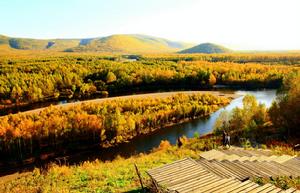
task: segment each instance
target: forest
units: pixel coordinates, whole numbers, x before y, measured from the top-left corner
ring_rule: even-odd
[[[300,56],[296,54],[224,54],[216,55],[212,54],[160,55],[136,55],[64,54],[54,54],[53,56],[37,55],[33,57],[29,56],[0,57],[0,89],[1,109],[10,108],[11,106],[69,98],[79,99],[103,97],[125,93],[133,93],[137,91],[150,91],[192,89],[209,89],[216,85],[224,85],[241,89],[276,88],[281,88],[282,96],[269,111],[263,107],[258,106],[249,111],[238,111],[237,121],[231,121],[232,128],[263,128],[270,122],[282,130],[286,129],[289,134],[292,127],[296,129],[298,113],[292,112],[295,108],[284,109],[285,105],[296,106],[299,99],[290,93],[299,93],[297,85],[300,79],[294,80],[300,69],[298,63]],[[128,141],[134,137],[151,132],[159,128],[185,120],[208,115],[221,106],[228,104],[230,100],[210,95],[182,96],[165,99],[147,99],[106,102],[99,104],[85,104],[66,109],[50,107],[37,114],[22,114],[10,115],[1,117],[0,132],[1,157],[20,161],[32,157],[38,156],[49,151],[62,152],[96,144],[100,144],[104,147],[113,146]],[[284,115],[279,112],[287,111]],[[129,61],[132,57],[136,61]]]
[[[290,52],[282,53],[240,53],[234,52],[236,53],[212,54],[159,54],[155,55],[153,54],[143,55],[142,58],[146,60],[151,60],[176,61],[174,62],[183,61],[198,61],[219,62],[224,62],[245,63],[249,63],[272,64],[295,65],[300,65],[300,54],[296,52],[294,53]]]
[[[248,95],[243,98],[243,108],[236,107],[231,112],[223,111],[216,122],[214,133],[219,134],[224,130],[230,133],[236,143],[239,143],[241,138],[247,139],[250,144],[251,142],[265,144],[269,141],[275,140],[282,141],[289,144],[299,143],[300,135],[299,125],[300,123],[300,72],[290,74],[284,78],[283,83],[277,94],[277,98],[269,109],[263,104],[259,104],[254,96]]]
[[[79,99],[101,97],[141,91],[147,92],[160,90],[201,89],[211,88],[215,85],[225,85],[233,87],[252,89],[263,88],[279,88],[285,75],[299,70],[299,62],[300,56],[297,54],[289,54],[285,55],[279,54],[231,54],[211,55],[207,54],[183,55],[151,55],[135,56],[138,60],[133,62],[128,60],[128,56],[116,55],[107,55],[85,54],[79,55],[75,54],[65,55],[66,54],[45,57],[44,55],[37,57],[22,56],[9,58],[0,56],[0,108],[8,108],[14,105],[18,105],[62,99]]]
[[[137,136],[149,133],[171,124],[176,124],[182,121],[207,116],[219,108],[228,104],[230,99],[209,94],[194,94],[190,95],[184,94],[179,94],[171,97],[163,98],[142,98],[107,101],[99,103],[88,103],[65,108],[51,106],[38,113],[8,115],[0,118],[0,149],[1,161],[23,161],[29,158],[39,158],[43,154],[56,152],[58,154],[65,154],[69,151],[74,151],[90,147],[94,145],[105,147],[114,146],[127,141]]]
[[[59,190],[69,190],[111,192],[137,189],[139,182],[133,167],[127,167],[137,162],[143,173],[150,168],[186,157],[198,157],[201,151],[221,145],[218,135],[225,129],[236,143],[242,138],[246,139],[244,147],[256,144],[252,142],[267,144],[291,143],[300,138],[299,128],[300,106],[299,68],[300,54],[200,54],[136,55],[132,56],[89,54],[56,54],[49,56],[42,54],[38,56],[23,55],[11,57],[0,57],[0,100],[2,110],[12,106],[67,98],[80,99],[102,97],[129,93],[168,90],[212,89],[214,85],[225,85],[231,88],[246,89],[254,89],[273,88],[278,89],[277,98],[269,109],[258,103],[253,96],[244,96],[243,107],[237,107],[231,111],[222,113],[216,123],[214,132],[217,136],[204,139],[196,137],[185,141],[183,147],[173,146],[167,141],[162,141],[160,146],[148,153],[132,156],[127,159],[119,157],[110,162],[95,160],[76,165],[49,165],[47,170],[37,169],[0,185],[0,190],[14,192],[35,192]],[[0,117],[0,165],[9,168],[34,163],[38,165],[51,158],[63,157],[87,150],[120,146],[140,136],[150,134],[171,125],[198,118],[205,117],[230,103],[230,99],[209,94],[182,94],[164,98],[140,98],[104,101],[100,103],[84,103],[67,107],[50,106],[35,113],[27,113],[11,114]]]

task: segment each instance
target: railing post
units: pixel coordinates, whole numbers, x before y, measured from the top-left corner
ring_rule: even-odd
[[[139,178],[140,183],[142,188],[142,191],[145,192],[143,184],[140,173],[138,169],[136,164],[134,164],[136,172]]]

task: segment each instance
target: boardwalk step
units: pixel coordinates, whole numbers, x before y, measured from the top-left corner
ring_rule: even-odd
[[[157,183],[160,187],[164,187],[167,191],[172,192],[184,193],[193,192],[220,192],[224,193],[228,192],[242,192],[261,193],[265,192],[272,193],[282,192],[293,193],[299,193],[300,191],[293,188],[286,190],[285,191],[271,184],[266,184],[261,186],[249,180],[253,177],[263,177],[265,178],[281,176],[300,176],[300,161],[299,157],[284,155],[279,156],[271,154],[272,152],[264,150],[246,150],[236,147],[234,147],[228,150],[217,149],[201,153],[199,161],[188,158],[176,161],[157,168],[152,169],[147,172],[151,179]]]

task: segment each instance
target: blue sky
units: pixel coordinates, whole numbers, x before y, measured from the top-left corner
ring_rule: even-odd
[[[300,27],[299,23],[300,15],[300,0],[295,0],[175,0],[0,0],[0,10],[1,23],[0,34],[16,37],[45,38],[76,38],[99,37],[114,34],[124,34],[137,33],[151,35],[176,40],[197,43],[210,42],[222,44],[234,49],[270,49],[274,50],[287,49],[300,49]]]

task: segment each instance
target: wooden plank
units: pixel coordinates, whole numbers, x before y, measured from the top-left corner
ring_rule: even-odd
[[[185,159],[175,161],[171,163],[163,165],[159,167],[152,169],[147,172],[152,173],[155,171],[159,171],[163,169],[165,169],[172,166],[177,164],[179,163],[190,162],[189,158],[185,158]]]
[[[200,154],[200,156],[208,160],[215,159],[219,157],[225,156],[226,154],[217,150],[213,150],[215,149],[208,151]]]
[[[178,160],[171,163],[166,164],[150,170],[148,171],[156,170],[160,170],[162,168],[166,168],[170,166],[175,165],[179,163],[189,162],[191,161],[187,158],[183,158],[185,159]]]
[[[220,169],[222,171],[229,173],[230,176],[235,175],[235,173],[229,169],[228,170],[228,166],[227,168],[224,163],[220,161],[216,160],[213,160],[209,162],[217,166],[219,170]]]
[[[210,162],[202,158],[203,159],[198,160],[198,163],[202,165],[201,166],[205,167],[208,171],[212,172],[217,175],[221,177],[223,177],[228,178],[232,176],[228,174],[226,170],[225,170],[213,163],[213,161]]]
[[[231,164],[225,163],[220,162],[220,164],[222,164],[224,168],[227,168],[227,172],[231,172],[233,174],[232,177],[234,177],[240,180],[242,180],[248,177],[249,176],[246,176],[240,172],[240,171],[233,167],[232,166]]]
[[[300,170],[298,171],[289,167],[286,166],[282,164],[280,164],[276,162],[270,162],[270,164],[272,164],[276,167],[278,167],[290,173],[290,175],[296,176],[300,176]]]
[[[187,178],[188,176],[198,174],[196,175],[200,175],[199,176],[207,174],[207,171],[200,171],[190,172],[190,171],[187,173],[181,173],[177,175],[174,175],[163,178],[155,178],[155,180],[159,183],[164,183],[164,184],[168,183],[168,184],[173,181],[176,180]]]
[[[270,156],[275,154],[271,151],[270,150],[258,149],[253,150],[240,148],[240,150],[245,150],[243,151],[248,152],[254,155],[259,155]]]
[[[296,157],[283,163],[281,164],[288,167],[300,173],[300,161],[298,157]]]
[[[266,177],[282,175],[288,176],[293,175],[300,175],[300,170],[297,166],[300,165],[300,158],[289,160],[281,164],[277,162],[282,162],[288,158],[283,156],[281,157],[276,156],[264,157],[265,153],[258,152],[260,153],[237,149],[231,150],[213,150],[200,154],[209,159],[202,158],[196,161],[190,158],[175,161],[175,162],[150,170],[147,172],[152,178],[156,182],[161,186],[165,186],[169,191],[188,192],[235,192],[274,192],[274,193],[282,191],[282,190],[270,184],[265,184],[264,186],[260,186],[248,180],[244,182],[240,182],[232,177],[242,180],[254,176],[261,176]],[[248,155],[264,155],[259,157],[249,156],[249,160],[256,160],[254,161],[232,161],[239,155],[243,156]],[[229,160],[219,161],[216,159],[227,159]],[[293,192],[292,188],[286,192]],[[264,159],[269,161],[259,161]],[[296,165],[292,165],[295,161]]]
[[[191,187],[186,188],[183,190],[178,191],[181,193],[182,192],[196,192],[208,187],[209,187],[219,184],[223,183],[229,180],[227,179],[215,179],[217,180],[209,181],[208,181],[204,183],[198,183]]]
[[[177,191],[181,193],[186,192],[188,192],[196,190],[202,187],[204,187],[210,184],[219,182],[221,179],[214,177],[212,179],[208,179],[201,181],[196,181],[196,183],[191,184],[188,186],[182,188],[182,187],[176,189]]]
[[[210,173],[209,172],[205,173],[201,174],[203,173],[198,174],[200,173],[196,173],[194,174],[188,175],[184,178],[180,178],[173,180],[169,182],[168,183],[168,187],[172,188],[174,186],[178,184],[187,182],[194,179],[201,178],[199,179],[209,176],[214,176]]]
[[[240,188],[233,191],[231,192],[233,193],[248,192],[246,190],[250,191],[258,187],[258,185],[254,183],[249,183],[251,184],[248,184],[245,186],[240,187]]]
[[[187,183],[182,183],[175,186],[177,187],[172,187],[172,190],[175,190],[179,192],[185,191],[187,189],[191,189],[192,187],[196,187],[200,185],[203,185],[207,183],[212,182],[218,181],[221,179],[214,177],[216,176],[207,176],[209,177],[201,178],[202,177],[198,178],[197,178],[193,180],[188,181]]]
[[[275,189],[277,188],[275,186],[271,186],[271,187],[265,189],[259,192],[262,193],[267,193],[274,190]]]
[[[269,166],[268,166],[267,162],[254,162],[255,166],[259,168],[261,170],[267,171],[268,172],[273,176],[280,176],[281,174],[281,172],[274,171],[274,168],[272,168]]]
[[[214,183],[210,183],[202,187],[194,189],[191,190],[196,193],[197,192],[210,192],[210,190],[220,186],[222,186],[222,184],[226,184],[231,183],[229,182],[233,179],[224,179],[220,180]]]
[[[248,192],[257,188],[258,186],[259,188],[259,185],[255,183],[253,183],[253,185],[241,191],[246,192]]]
[[[149,173],[153,176],[162,175],[169,175],[167,174],[172,173],[178,171],[191,170],[188,168],[192,168],[196,167],[200,169],[202,169],[199,165],[191,164],[192,165],[188,165],[179,167],[175,167],[168,170],[163,171],[155,173]]]
[[[297,171],[297,173],[300,173],[300,167],[296,166],[292,164],[288,164],[284,163],[283,165],[295,171]]]
[[[267,176],[265,177],[270,177],[273,175],[268,171],[267,171],[260,169],[257,167],[256,166],[256,165],[251,162],[241,162],[242,166],[243,164],[244,166],[249,168],[253,170],[254,171],[258,172],[262,175]]]
[[[263,171],[269,175],[270,176],[277,176],[277,174],[267,168],[261,164],[262,163],[255,161],[257,162],[244,161],[244,163],[248,165],[252,165],[256,168],[261,171]]]
[[[233,184],[236,184],[237,182],[237,181],[231,178],[230,177],[230,181],[223,183],[217,186],[214,186],[213,188],[206,190],[209,192],[213,192],[215,191],[222,192],[219,190],[225,188],[223,187],[227,188],[229,186]]]
[[[150,170],[149,172],[150,174],[161,173],[165,171],[166,171],[177,168],[183,168],[191,165],[195,165],[193,163],[189,162],[190,163],[186,163],[176,164],[175,166],[175,164],[169,167],[163,167],[158,169],[160,170]]]
[[[238,193],[246,189],[247,188],[251,187],[256,183],[254,183],[249,180],[246,181],[242,183],[245,183],[245,185],[241,185],[235,189],[230,192],[232,193]]]
[[[292,193],[296,191],[296,189],[294,188],[290,188],[286,190],[285,193]]]
[[[246,181],[241,183],[235,187],[228,188],[228,189],[223,191],[224,193],[228,193],[233,191],[241,187],[246,186],[251,183],[253,183],[249,180]]]
[[[245,173],[246,171],[248,175],[252,177],[253,176],[257,176],[261,177],[265,175],[261,175],[261,173],[253,168],[246,167],[242,162],[238,161],[235,162],[232,162],[232,164],[234,164],[239,167],[240,167],[240,169],[245,171]],[[264,177],[268,177],[270,176],[266,176]]]
[[[257,188],[250,191],[248,192],[250,193],[254,193],[262,191],[268,188],[273,186],[274,185],[268,183],[262,186],[257,187]]]
[[[215,181],[220,180],[220,179],[211,174],[210,174],[206,176],[200,176],[196,178],[191,179],[185,182],[177,183],[176,185],[170,186],[170,189],[173,190],[177,190],[181,189],[180,190],[190,187],[194,186],[196,184],[203,184],[210,181]]]
[[[201,168],[197,165],[192,165],[192,166],[184,168],[180,168],[166,171],[163,173],[159,173],[152,175],[155,179],[162,178],[174,175],[177,175],[179,173],[183,173],[197,171],[195,170],[199,171],[203,171],[205,170]]]
[[[241,159],[239,158],[241,157],[236,155],[232,154],[234,155],[227,155],[222,157],[216,158],[216,159],[220,161],[225,160],[232,161]]]
[[[248,178],[252,175],[249,175],[249,172],[246,171],[242,168],[237,165],[236,165],[232,162],[230,162],[225,160],[221,162],[225,163],[227,165],[233,170],[237,173],[238,173],[244,178],[241,178],[242,180],[246,178]]]
[[[269,167],[267,168],[277,173],[278,175],[283,176],[290,176],[291,174],[291,173],[277,166],[273,166],[275,165],[269,162],[263,162],[266,167]]]
[[[219,166],[221,167],[229,174],[233,177],[235,177],[239,179],[243,179],[243,176],[238,173],[239,172],[234,171],[229,167],[225,164],[221,162],[216,161],[216,162],[213,163],[220,165]]]
[[[275,187],[275,189],[267,193],[277,193],[282,192],[282,189],[278,188]]]
[[[221,188],[210,192],[214,193],[212,192],[217,193],[221,193],[222,191],[222,193],[228,190],[229,189],[236,187],[240,184],[241,184],[241,182],[237,180],[238,181],[233,181],[235,182],[231,184],[226,186],[226,187]]]
[[[163,172],[175,169],[185,168],[186,167],[194,165],[193,163],[186,163],[182,164],[172,165],[171,167],[163,168],[159,169],[161,170],[154,171],[150,171],[150,173],[154,174],[159,173],[163,173]]]

